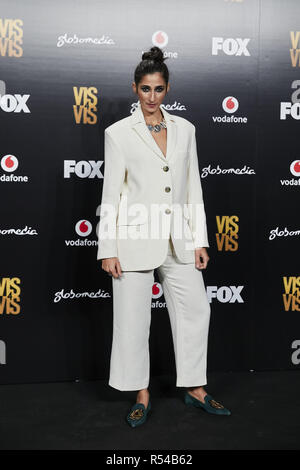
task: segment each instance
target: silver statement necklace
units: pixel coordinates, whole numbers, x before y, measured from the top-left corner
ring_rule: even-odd
[[[167,128],[167,125],[164,117],[163,120],[159,123],[153,126],[151,124],[147,124],[147,126],[150,132],[154,131],[155,132],[160,132],[162,128]]]

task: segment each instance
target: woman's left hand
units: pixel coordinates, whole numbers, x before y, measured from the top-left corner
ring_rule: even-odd
[[[195,267],[198,269],[205,269],[207,266],[209,259],[210,259],[208,255],[207,251],[205,247],[200,247],[202,248],[196,248],[195,251]]]

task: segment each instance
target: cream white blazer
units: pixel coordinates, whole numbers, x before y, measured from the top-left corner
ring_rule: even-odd
[[[171,236],[177,257],[184,263],[195,263],[195,255],[194,251],[196,247],[209,247],[207,232],[206,220],[198,162],[195,126],[185,118],[168,113],[161,104],[160,108],[167,122],[167,149],[165,157],[148,128],[139,103],[131,115],[120,120],[107,127],[104,134],[104,175],[100,213],[100,219],[97,229],[98,243],[97,260],[118,256],[122,270],[126,271],[154,269],[162,264],[167,256],[169,237]]]

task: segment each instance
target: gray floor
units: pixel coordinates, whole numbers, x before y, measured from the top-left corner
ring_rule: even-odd
[[[253,372],[209,373],[207,391],[216,399],[232,410],[232,416],[213,416],[200,409],[186,406],[182,399],[185,389],[175,387],[175,377],[164,376],[151,378],[150,389],[152,405],[152,413],[146,423],[139,428],[130,428],[126,422],[125,417],[130,407],[135,401],[136,392],[121,392],[108,386],[107,382],[96,381],[13,385],[0,385],[0,418],[1,426],[0,449],[82,449],[90,450],[173,449],[177,450],[200,449],[300,449],[300,371]]]

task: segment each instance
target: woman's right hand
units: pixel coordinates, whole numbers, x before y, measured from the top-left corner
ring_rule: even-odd
[[[113,257],[111,258],[106,258],[102,260],[102,269],[113,276],[115,278],[117,278],[122,275],[122,272],[120,263],[118,257]]]

